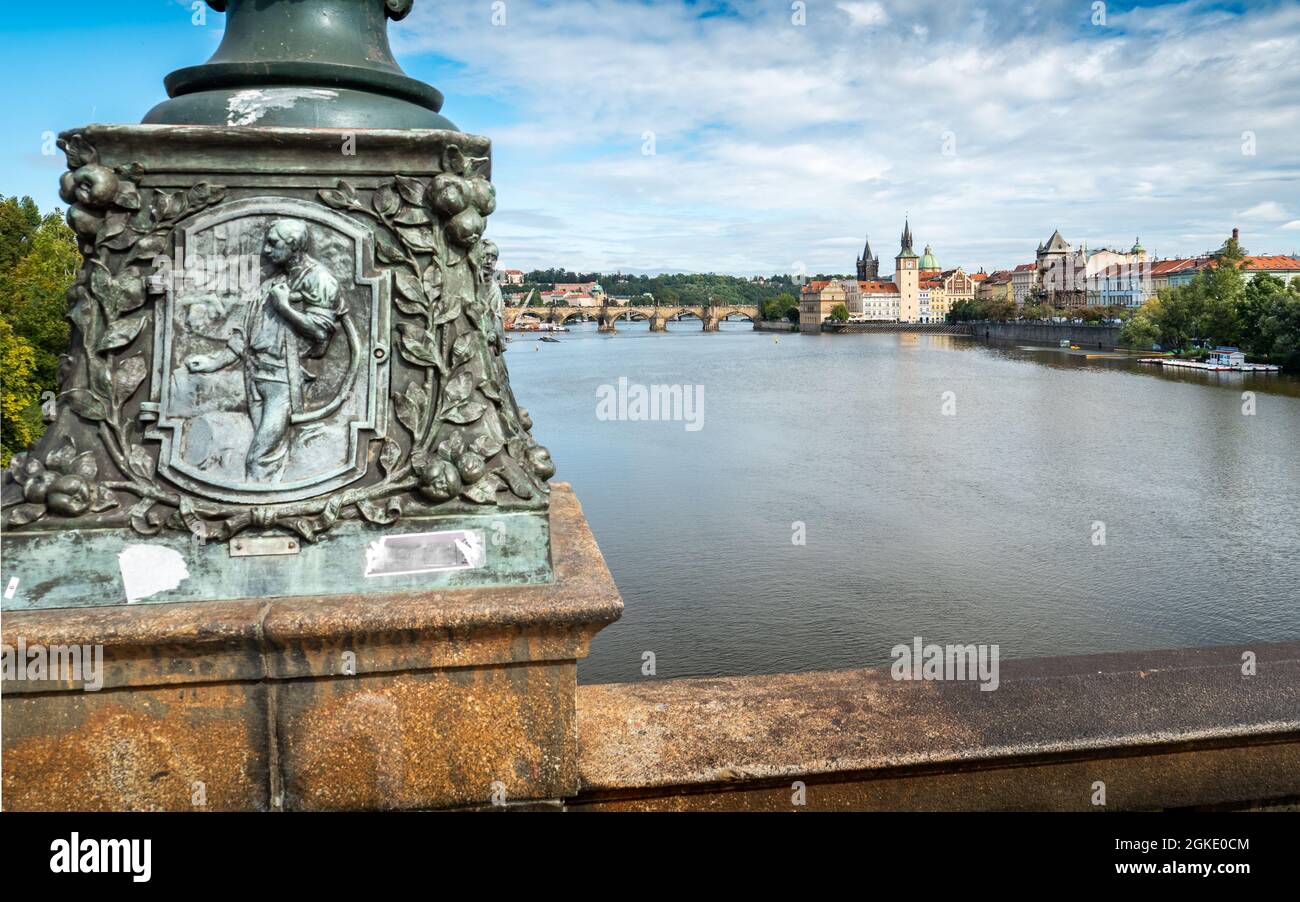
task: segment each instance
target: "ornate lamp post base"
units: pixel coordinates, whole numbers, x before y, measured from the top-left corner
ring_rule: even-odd
[[[61,364],[57,414],[42,438],[3,475],[4,644],[23,660],[3,691],[4,799],[10,808],[352,808],[431,807],[559,797],[575,790],[574,669],[593,634],[620,614],[622,604],[570,490],[548,483],[555,469],[509,385],[495,247],[482,233],[495,206],[488,139],[438,127],[441,94],[404,76],[388,54],[384,17],[405,15],[410,0],[229,0],[227,35],[213,61],[169,78],[170,99],[148,116],[149,125],[83,127],[60,136],[70,167],[60,184],[85,262],[69,294],[71,345]]]

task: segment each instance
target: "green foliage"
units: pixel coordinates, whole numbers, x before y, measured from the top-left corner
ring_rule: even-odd
[[[791,319],[791,313],[795,322],[798,318],[798,301],[794,294],[787,292],[783,292],[763,304],[761,309],[762,319],[771,321]]]
[[[3,374],[3,386],[0,390],[0,436],[3,440],[0,450],[0,465],[7,466],[13,453],[24,449],[39,436],[42,423],[39,413],[40,386],[34,379],[36,352],[4,319],[0,319],[0,370]]]
[[[950,308],[946,320],[953,323],[983,320],[991,320],[1002,321],[1017,319],[1017,310],[1014,302],[1003,298],[995,298],[987,299],[975,298],[956,301]]]
[[[1300,365],[1300,286],[1295,279],[1288,283],[1263,273],[1247,281],[1239,268],[1243,253],[1236,241],[1230,238],[1216,256],[1216,265],[1200,270],[1188,284],[1163,289],[1127,322],[1120,338],[1127,347],[1146,348],[1158,342],[1162,347],[1191,353],[1195,346],[1234,345],[1250,356],[1292,367]]]
[[[828,318],[836,322],[847,322],[849,318],[849,313],[845,304],[834,304]]]
[[[768,302],[785,293],[796,298],[797,288],[792,275],[774,275],[761,280],[715,274],[681,273],[650,276],[620,273],[581,273],[558,269],[529,271],[525,276],[524,290],[533,287],[548,291],[554,283],[598,282],[609,296],[631,297],[639,302],[651,302],[640,297],[647,293],[662,306],[678,304],[723,306],[728,305],[754,305],[763,310]],[[789,305],[797,308],[797,299]]]
[[[80,261],[74,234],[65,223],[59,210],[42,215],[31,198],[0,197],[0,325],[3,329],[4,379],[4,429],[2,440],[6,460],[12,451],[23,449],[41,433],[42,425],[35,403],[41,392],[56,390],[59,356],[67,351],[69,332],[66,313],[66,292],[75,277]]]

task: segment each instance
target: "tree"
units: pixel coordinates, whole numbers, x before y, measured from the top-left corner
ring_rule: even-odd
[[[798,301],[791,292],[782,292],[762,305],[762,319],[776,321],[774,320],[788,319],[790,312],[794,311],[797,319],[798,307]]]
[[[0,390],[0,465],[7,466],[13,454],[26,449],[42,432],[42,423],[39,410],[40,387],[34,377],[36,366],[36,352],[4,319],[0,318],[0,369],[3,374],[3,384]]]
[[[833,306],[829,315],[829,319],[836,322],[846,322],[849,318],[849,313],[845,304],[837,304]]]
[[[56,373],[59,356],[68,351],[69,329],[65,314],[67,308],[66,291],[76,277],[80,259],[73,234],[57,212],[44,217],[39,227],[31,236],[27,251],[9,270],[0,270],[0,314],[36,351],[36,380],[45,389],[56,389]]]
[[[1160,328],[1152,318],[1146,313],[1140,313],[1130,318],[1121,329],[1120,338],[1121,347],[1140,349],[1149,349],[1159,341],[1160,335]]]
[[[4,430],[3,439],[4,458],[38,438],[44,426],[36,404],[42,391],[56,389],[59,356],[67,352],[69,328],[64,316],[67,308],[66,293],[75,277],[81,260],[74,236],[58,210],[42,215],[31,198],[0,197],[0,325],[3,329]]]

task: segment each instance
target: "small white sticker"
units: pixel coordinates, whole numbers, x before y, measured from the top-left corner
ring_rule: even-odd
[[[176,589],[190,575],[183,557],[178,551],[163,546],[143,544],[129,544],[119,555],[119,565],[128,603],[133,603],[162,592]]]
[[[19,584],[19,577],[15,576],[10,579],[4,595],[6,600],[12,599],[14,597],[17,587]]]
[[[485,537],[480,530],[456,530],[442,532],[384,536],[368,545],[366,549],[365,577],[395,576],[444,571],[480,568],[486,560]]]

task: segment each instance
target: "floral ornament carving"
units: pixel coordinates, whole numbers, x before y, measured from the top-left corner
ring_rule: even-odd
[[[442,154],[441,172],[430,181],[399,175],[373,189],[367,200],[347,180],[319,193],[326,205],[372,220],[378,257],[393,273],[396,348],[413,375],[404,386],[394,385],[393,410],[411,437],[409,463],[419,496],[438,504],[456,499],[477,504],[498,503],[502,494],[518,502],[544,503],[554,468],[548,452],[531,438],[529,416],[515,402],[501,357],[504,345],[498,290],[485,257],[482,236],[486,217],[495,209],[495,189],[480,171],[486,160],[467,157],[457,145],[449,145]]]
[[[544,510],[554,467],[548,452],[531,438],[529,416],[514,400],[501,356],[504,346],[499,295],[481,239],[485,218],[495,207],[495,190],[481,172],[484,160],[467,158],[457,146],[448,146],[433,180],[398,176],[363,195],[345,181],[319,194],[327,206],[371,220],[377,259],[392,272],[395,331],[391,340],[405,366],[392,379],[394,413],[411,438],[404,446],[389,437],[376,452],[379,480],[306,501],[259,505],[210,503],[177,493],[156,478],[154,456],[143,443],[143,426],[132,422],[125,410],[147,380],[151,365],[146,350],[133,350],[150,335],[155,293],[150,274],[155,259],[168,253],[177,222],[226,198],[224,187],[200,182],[183,192],[141,187],[138,163],[109,168],[82,134],[60,141],[69,161],[60,189],[85,262],[68,294],[74,345],[60,366],[60,402],[86,428],[51,431],[29,454],[16,455],[6,476],[20,491],[5,491],[4,526],[127,524],[144,535],[168,529],[190,532],[202,541],[222,541],[248,528],[281,528],[311,541],[341,518],[391,525],[407,509],[469,510],[485,505]]]

